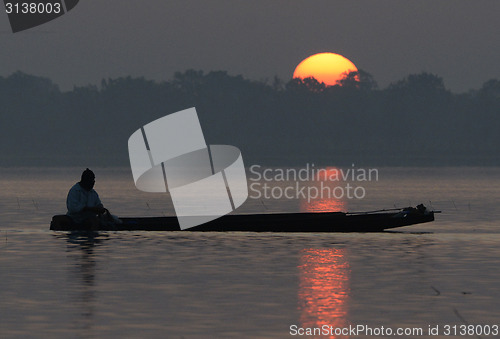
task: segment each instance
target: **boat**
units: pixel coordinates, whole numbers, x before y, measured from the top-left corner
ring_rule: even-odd
[[[389,229],[434,221],[434,214],[440,211],[431,211],[421,204],[416,207],[406,207],[406,208],[353,213],[337,212],[305,213],[280,213],[258,214],[229,214],[203,224],[183,230],[182,231],[224,232],[313,232],[379,232]],[[111,223],[99,226],[98,231],[181,231],[176,216],[167,216],[165,217],[128,217],[120,218],[121,223]],[[86,230],[84,225],[75,223],[67,215],[57,215],[52,218],[50,230],[59,231],[71,231]]]

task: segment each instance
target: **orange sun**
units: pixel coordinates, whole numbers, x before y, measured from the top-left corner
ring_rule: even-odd
[[[337,81],[341,80],[348,72],[357,72],[358,70],[352,62],[346,58],[338,54],[332,53],[318,53],[303,60],[296,68],[293,74],[293,78],[300,78],[304,79],[310,77],[314,77],[318,82],[322,82],[329,86],[338,85]]]

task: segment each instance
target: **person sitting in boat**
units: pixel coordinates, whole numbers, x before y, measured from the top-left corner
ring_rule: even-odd
[[[101,216],[109,213],[104,207],[97,192],[93,189],[95,182],[95,174],[88,168],[81,174],[81,181],[72,186],[67,197],[67,215],[76,223],[83,224],[91,229],[97,229],[99,225]]]

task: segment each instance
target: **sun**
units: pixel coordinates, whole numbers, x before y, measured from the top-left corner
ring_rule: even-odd
[[[293,74],[293,78],[299,78],[304,79],[310,77],[314,77],[318,82],[322,82],[329,86],[338,85],[337,81],[341,80],[348,72],[357,72],[358,70],[356,66],[348,59],[339,54],[331,53],[318,53],[303,60],[296,68]]]

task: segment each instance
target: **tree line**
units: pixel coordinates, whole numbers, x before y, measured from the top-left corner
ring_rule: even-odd
[[[443,79],[436,75],[426,73],[412,74],[380,90],[370,73],[363,71],[348,74],[337,86],[326,86],[312,78],[283,81],[275,77],[270,81],[253,81],[221,71],[206,72],[190,70],[176,73],[171,81],[159,82],[129,77],[103,80],[99,86],[92,85],[76,87],[69,91],[62,91],[49,79],[17,72],[7,77],[0,77],[0,165],[91,166],[128,166],[127,142],[130,135],[143,125],[171,113],[196,106],[207,143],[234,145],[241,149],[246,165],[256,164],[274,166],[314,164],[340,166],[355,164],[361,166],[500,165],[500,118],[500,80],[489,79],[479,89],[457,94],[445,88]]]

